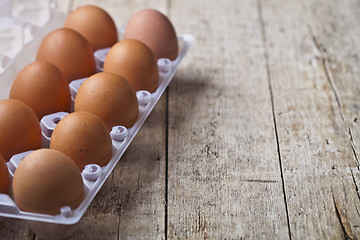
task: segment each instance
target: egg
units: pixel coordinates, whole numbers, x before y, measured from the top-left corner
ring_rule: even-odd
[[[32,108],[39,120],[44,116],[53,113],[62,111],[65,112],[69,112],[71,105],[71,96],[69,86],[62,72],[54,65],[44,61],[36,61],[29,64],[20,71],[16,77],[12,85],[9,96],[10,99],[16,99],[22,101]]]
[[[135,91],[144,90],[151,92],[155,92],[158,86],[159,82],[159,72],[157,62],[152,51],[143,43],[137,40],[132,39],[128,39],[119,42],[114,45],[110,50],[107,55],[104,62],[104,72],[109,72],[117,74],[123,77],[131,84]]]
[[[37,116],[29,106],[22,102],[14,99],[5,99],[0,101],[0,152],[3,156],[7,162],[14,154],[20,153],[25,151],[37,149],[41,147],[42,140],[42,136],[39,122]]]
[[[41,42],[36,55],[36,60],[42,60],[50,62],[59,68],[63,73],[68,82],[77,79],[87,77],[95,73],[95,61],[92,48],[86,39],[79,33],[71,29],[65,28],[61,28],[53,31],[46,36]]]
[[[15,202],[21,210],[31,212],[54,215],[59,214],[61,207],[68,206],[74,209],[78,207],[84,198],[84,186],[80,172],[74,162],[64,154],[58,151],[50,149],[41,149],[32,152],[21,161],[14,173],[12,188]]]
[[[7,165],[5,160],[1,154],[0,155],[0,193],[5,194],[9,194],[10,184],[9,173]]]
[[[153,9],[145,9],[138,12],[130,18],[126,26],[124,36],[125,39],[136,39],[144,43],[153,51],[156,58],[167,58],[173,60],[177,58],[178,54],[178,43],[176,33],[174,28],[171,22],[165,15],[158,11]]]
[[[72,29],[78,32],[85,37],[90,44],[94,50],[110,47],[115,44],[118,40],[117,28],[112,18],[106,11],[99,7],[92,5],[85,5],[79,7],[69,14],[64,24],[64,27]]]
[[[88,164],[97,164],[100,166],[104,166],[112,159],[112,141],[108,130],[100,118],[93,114],[88,112],[81,111],[79,112],[73,112],[65,117],[58,123],[53,132],[50,142],[50,148],[57,150],[65,154],[73,160],[81,171]]]
[[[75,99],[74,107],[75,111],[87,111],[95,114],[102,119],[109,131],[113,126],[117,126],[121,125],[127,127],[132,127],[137,120],[139,112],[138,102],[135,91],[129,83],[122,77],[118,75],[106,72],[98,73],[88,78],[80,87]]]

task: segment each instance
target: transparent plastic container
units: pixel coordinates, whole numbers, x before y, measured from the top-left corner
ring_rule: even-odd
[[[62,26],[66,18],[66,14],[58,10],[57,5],[55,0],[0,0],[0,82],[1,88],[0,95],[0,99],[4,99],[7,98],[11,87],[12,81],[19,71],[29,63],[35,60],[35,53],[34,49],[38,49],[42,39],[50,32],[55,29]]]
[[[140,91],[136,93],[139,104],[139,116],[137,122],[130,128],[115,126],[110,133],[113,145],[113,156],[109,163],[103,167],[93,164],[87,165],[82,172],[82,176],[85,189],[85,198],[77,209],[72,209],[68,206],[63,206],[58,215],[52,215],[40,214],[22,211],[15,204],[12,195],[0,194],[0,217],[6,217],[22,219],[26,220],[31,229],[41,238],[50,239],[63,239],[70,236],[76,228],[77,224],[92,201],[149,115],[170,82],[183,59],[189,50],[194,40],[191,35],[178,35],[179,55],[175,60],[163,59],[158,59],[159,73],[159,86],[155,92]],[[0,0],[0,46],[5,42],[10,47],[4,52],[0,51],[0,87],[10,90],[13,79],[24,66],[35,60],[36,50],[44,36],[51,31],[63,25],[66,15],[58,11],[54,0],[20,1]],[[40,122],[43,140],[42,147],[48,148],[52,133],[58,122],[69,113],[63,112],[46,115]],[[9,169],[11,180],[17,167],[23,158],[32,151],[13,155],[7,164]],[[101,71],[108,49],[99,49],[95,54],[97,71]],[[87,78],[72,81],[69,85],[73,102],[80,86]],[[119,30],[120,38],[124,29],[124,27]],[[0,96],[0,99],[7,98],[7,96]],[[1,19],[8,19],[4,22]],[[22,38],[18,39],[21,34]]]

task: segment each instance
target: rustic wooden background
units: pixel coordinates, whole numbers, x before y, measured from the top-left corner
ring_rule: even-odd
[[[120,27],[138,10],[151,7],[159,10],[169,16],[179,34],[191,33],[196,41],[169,87],[78,225],[78,229],[70,239],[360,239],[359,155],[360,151],[360,1],[356,0],[241,0],[216,1],[124,0],[98,1],[72,0],[59,3],[61,7],[69,11],[85,3],[97,4],[107,10]],[[7,219],[0,223],[0,239],[37,239],[23,220]]]

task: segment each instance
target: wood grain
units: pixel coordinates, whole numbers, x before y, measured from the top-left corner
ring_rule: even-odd
[[[256,1],[227,1],[225,5],[214,1],[172,1],[170,16],[178,32],[189,32],[195,35],[196,42],[169,89],[169,129],[168,172],[168,239],[249,239],[286,238],[288,234],[287,220],[272,112],[271,99],[269,90],[258,10]]]
[[[332,81],[327,69],[323,54],[319,49],[318,43],[314,37],[318,33],[311,27],[312,19],[307,17],[307,11],[301,1],[260,1],[263,10],[264,30],[266,37],[266,49],[268,57],[269,76],[273,93],[274,109],[279,139],[280,149],[289,214],[291,236],[296,239],[306,236],[322,239],[326,238],[330,239],[353,238],[360,236],[357,226],[360,219],[357,213],[359,202],[357,191],[351,168],[355,167],[356,159],[352,151],[351,140],[347,127],[343,120],[342,111],[338,104],[337,96],[332,87]],[[324,0],[321,5],[326,5]]]
[[[30,240],[34,239],[34,234],[30,229],[25,223],[25,221],[17,219],[5,218],[1,218],[0,216],[0,239],[22,239],[26,240],[29,239]]]
[[[96,4],[107,10],[120,28],[137,10],[152,7],[168,15],[179,34],[189,33],[195,36],[195,43],[181,65],[167,92],[161,99],[81,220],[75,233],[70,239],[360,239],[360,170],[358,157],[360,152],[360,70],[359,66],[360,46],[360,2],[356,0],[295,0],[283,1],[279,0],[205,1],[138,0],[134,1],[116,0],[67,0],[59,6],[65,11],[70,11],[83,4]],[[36,238],[24,221],[4,218],[0,223],[0,239],[32,239]]]
[[[348,204],[348,193],[341,192],[341,196],[345,194],[345,201],[341,199],[341,204],[337,204],[338,214],[340,218],[343,229],[346,235],[355,239],[359,237],[359,227],[360,223],[359,214],[359,162],[358,158],[360,149],[359,143],[360,139],[360,128],[357,122],[359,115],[360,89],[359,85],[360,81],[359,74],[359,62],[358,57],[360,53],[359,36],[360,32],[360,28],[358,24],[358,18],[360,11],[360,5],[358,1],[344,1],[341,4],[335,1],[328,1],[319,6],[314,2],[305,2],[308,14],[311,21],[311,28],[314,33],[314,38],[321,56],[326,73],[337,101],[338,106],[349,136],[351,145],[355,160],[349,163],[349,168],[354,185],[349,184],[356,189],[357,196],[353,191],[349,198],[356,204]]]

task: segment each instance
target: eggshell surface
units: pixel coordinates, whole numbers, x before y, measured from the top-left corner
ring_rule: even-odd
[[[88,78],[80,87],[75,99],[75,103],[74,106],[75,112],[80,111],[85,111],[93,113],[103,120],[108,130],[110,131],[112,127],[121,125],[127,127],[132,127],[137,120],[139,112],[138,102],[135,91],[129,83],[122,77],[118,75],[106,72],[98,73]]]
[[[115,44],[118,40],[116,25],[111,17],[106,11],[99,7],[92,5],[85,5],[79,7],[69,14],[64,24],[64,27],[72,29],[78,32],[84,36],[90,44],[94,50],[110,47]]]
[[[87,77],[95,73],[95,61],[92,48],[86,39],[79,33],[71,29],[65,28],[61,28],[55,30],[47,35],[42,41],[37,52],[36,60],[42,60],[50,62],[59,68],[63,73],[68,82],[77,79]]]
[[[7,99],[3,100],[0,100],[0,152],[3,156],[6,161],[7,161],[15,154],[30,150],[34,150],[41,147],[42,139],[40,125],[37,116],[29,106],[22,102],[14,99]]]
[[[21,161],[14,175],[12,188],[15,202],[20,209],[25,211],[39,213],[55,215],[60,213],[60,207],[69,206],[73,209],[77,208],[84,198],[84,186],[80,172],[72,160],[64,154],[55,150],[49,149],[40,149],[29,154]]]
[[[104,62],[104,72],[109,72],[117,74],[123,77],[131,84],[135,91],[144,90],[151,92],[155,92],[158,86],[159,82],[159,72],[157,62],[152,51],[143,43],[137,40],[132,39],[128,39],[119,42],[114,45],[110,50],[107,55]]]
[[[1,154],[0,155],[0,193],[7,194],[9,194],[10,184],[9,173],[8,168],[6,164],[5,160]]]
[[[178,55],[178,43],[176,33],[174,28],[171,22],[165,15],[158,11],[153,9],[145,9],[138,12],[134,15],[131,18],[127,23],[124,35],[124,39],[136,39],[146,44],[153,52],[156,58],[156,59],[163,58],[167,58],[174,61]]]
[[[88,164],[97,164],[100,166],[104,166],[112,159],[112,141],[108,130],[100,118],[93,114],[88,112],[80,111],[82,112],[73,112],[62,119],[55,128],[52,135],[50,143],[50,148],[60,151],[72,159],[81,171]]]
[[[32,108],[32,109],[36,114],[39,120],[44,116],[48,114],[62,111],[69,112],[71,104],[71,97],[68,83],[63,74],[55,65],[44,61],[36,61],[29,64],[19,72],[12,85],[9,96],[10,99],[16,99],[22,101]]]

